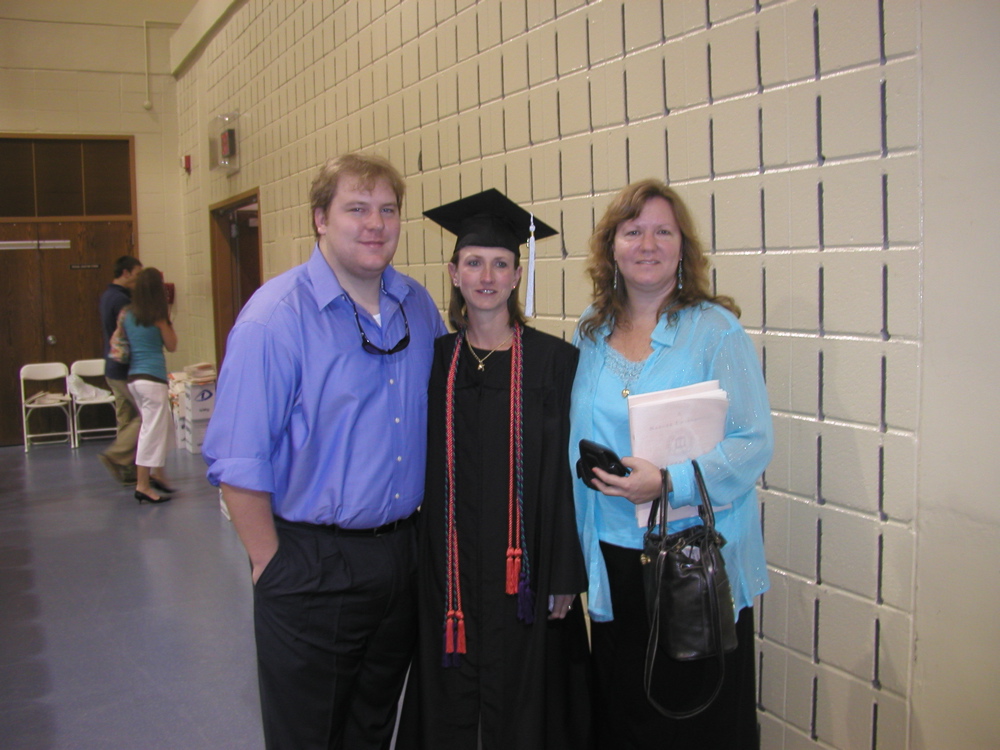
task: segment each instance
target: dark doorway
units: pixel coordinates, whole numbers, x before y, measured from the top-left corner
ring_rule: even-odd
[[[212,281],[217,366],[221,368],[225,353],[226,339],[241,309],[262,283],[262,257],[259,222],[259,195],[257,190],[253,190],[210,208]]]

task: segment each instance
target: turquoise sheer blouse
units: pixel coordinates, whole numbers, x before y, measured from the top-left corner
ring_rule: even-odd
[[[708,302],[681,310],[672,322],[662,317],[651,336],[652,354],[632,372],[607,342],[608,328],[598,330],[594,340],[581,336],[578,326],[573,342],[580,350],[580,360],[572,394],[570,458],[575,465],[580,439],[591,439],[608,446],[621,456],[631,455],[627,403],[621,392],[627,387],[635,395],[717,379],[729,398],[724,439],[710,452],[698,458],[716,514],[716,526],[728,542],[723,549],[737,613],[769,587],[756,486],[773,453],[773,432],[767,392],[755,347],[735,316],[721,306]],[[638,526],[633,503],[623,498],[607,496],[589,488],[578,478],[574,484],[577,521],[589,576],[588,602],[591,617],[598,622],[613,620],[607,573],[599,544],[603,541],[621,547],[641,549],[644,529]],[[668,466],[674,488],[668,499],[672,508],[700,503],[691,461]],[[696,517],[669,521],[671,532],[699,523]]]

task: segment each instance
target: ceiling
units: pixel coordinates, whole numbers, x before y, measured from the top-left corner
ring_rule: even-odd
[[[42,2],[35,0],[0,0],[0,19],[51,22],[88,23],[114,25],[141,26],[146,21],[180,25],[199,0],[143,0],[139,2],[132,0],[46,0]]]

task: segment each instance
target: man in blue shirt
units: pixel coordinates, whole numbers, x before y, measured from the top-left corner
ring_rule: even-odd
[[[109,341],[117,326],[117,321],[120,310],[131,303],[131,291],[139,274],[144,268],[137,258],[126,255],[115,260],[114,278],[102,294],[99,301],[99,312],[101,320],[105,363],[105,379],[115,398],[117,432],[114,442],[97,457],[117,482],[133,486],[136,482],[135,455],[141,423],[141,415],[128,390],[127,383],[129,365],[117,362],[109,357]]]
[[[328,160],[311,186],[311,209],[317,243],[309,260],[261,286],[242,311],[229,336],[213,414],[203,446],[210,482],[220,486],[234,525],[249,555],[252,569],[259,678],[265,738],[268,748],[387,748],[415,636],[415,513],[423,498],[427,391],[434,339],[445,331],[439,312],[424,287],[389,266],[398,244],[404,183],[395,167],[378,157],[350,154]]]

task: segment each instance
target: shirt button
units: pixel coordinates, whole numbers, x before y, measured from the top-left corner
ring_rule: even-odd
[[[398,417],[394,420],[396,424],[400,423],[400,419]]]
[[[393,378],[390,378],[389,380],[389,384],[392,385],[394,385],[395,381]]]
[[[399,493],[396,493],[393,498],[398,500],[400,497]]]
[[[402,456],[397,456],[397,462],[401,462],[402,460]]]

